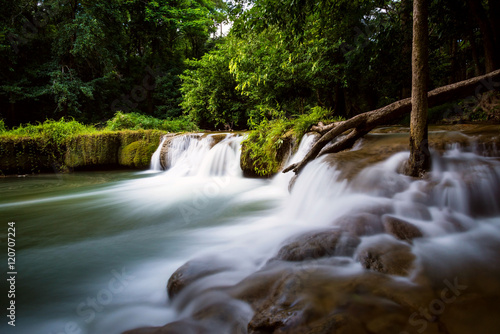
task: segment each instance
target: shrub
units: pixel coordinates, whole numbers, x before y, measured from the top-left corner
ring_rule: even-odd
[[[265,119],[250,133],[243,143],[242,152],[242,166],[248,170],[251,166],[255,175],[267,177],[277,173],[284,161],[291,145],[294,140],[298,142],[302,139],[303,135],[309,131],[311,127],[321,121],[327,124],[336,121],[344,120],[338,117],[334,119],[328,118],[331,114],[331,111],[320,107],[311,108],[311,113],[301,115],[294,119],[290,120],[282,118],[269,121]]]
[[[175,119],[168,119],[164,120],[134,112],[129,113],[125,113],[118,111],[112,119],[108,120],[106,128],[113,131],[124,130],[154,129],[167,131],[170,132],[197,131],[198,129],[195,124],[190,121],[186,118],[182,117]]]

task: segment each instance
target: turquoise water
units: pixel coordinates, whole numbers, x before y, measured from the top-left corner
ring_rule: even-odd
[[[216,244],[218,240],[199,240],[191,235],[192,231],[230,224],[242,217],[260,213],[270,209],[274,202],[265,196],[242,201],[234,205],[235,195],[247,193],[266,185],[264,181],[224,178],[169,178],[167,173],[141,173],[120,171],[31,176],[24,178],[5,178],[0,180],[1,243],[4,250],[1,255],[1,263],[7,265],[7,222],[16,222],[16,328],[7,326],[5,317],[0,325],[0,333],[113,333],[143,325],[163,325],[170,319],[165,288],[169,275],[188,258],[205,247]],[[8,287],[3,278],[1,288],[5,307]]]

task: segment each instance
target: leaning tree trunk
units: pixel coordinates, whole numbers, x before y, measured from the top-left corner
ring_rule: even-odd
[[[311,130],[320,133],[321,136],[312,147],[302,161],[291,165],[284,169],[284,173],[291,171],[298,173],[311,161],[322,155],[330,153],[334,153],[351,148],[356,141],[376,127],[389,124],[400,118],[411,111],[412,107],[411,98],[407,98],[393,103],[384,107],[357,115],[345,121],[337,122],[326,125],[320,124],[311,128]],[[500,69],[485,75],[476,77],[446,86],[438,88],[428,93],[428,103],[429,107],[437,106],[447,102],[470,97],[475,97],[484,92],[500,88]],[[338,140],[332,144],[331,143],[334,139]]]
[[[414,0],[413,15],[413,38],[412,61],[412,94],[411,101],[412,105],[410,129],[410,156],[405,169],[405,174],[415,177],[423,176],[430,168],[430,153],[428,147],[428,129],[427,125],[428,103],[428,83],[429,79],[428,46],[429,41],[428,34],[428,4],[427,0]]]

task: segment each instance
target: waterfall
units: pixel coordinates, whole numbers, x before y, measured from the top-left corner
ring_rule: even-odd
[[[289,156],[288,160],[285,165],[287,166],[298,162],[302,160],[311,148],[317,139],[319,135],[308,133],[306,133],[302,138],[296,153]],[[293,173],[289,173],[285,174],[279,172],[273,179],[274,184],[279,187],[288,187],[294,175]]]
[[[160,161],[160,156],[161,150],[163,147],[167,138],[166,136],[163,136],[161,140],[160,144],[152,156],[150,166],[150,170],[155,171],[161,171],[162,169]]]
[[[242,172],[240,166],[240,162],[241,150],[240,146],[244,137],[230,134],[224,139],[218,143],[205,155],[199,168],[198,175],[203,176],[223,176],[227,175],[232,176],[242,176]]]
[[[244,137],[239,135],[231,134],[203,135],[205,134],[189,134],[185,135],[177,135],[167,141],[164,137],[158,148],[152,157],[151,164],[151,169],[156,170],[161,170],[162,162],[171,175],[179,177],[184,176],[198,176],[202,177],[219,176],[241,176],[240,159],[241,151],[240,144]],[[166,154],[161,154],[162,150],[166,150]],[[221,141],[220,136],[225,136]],[[216,142],[218,138],[220,141]]]

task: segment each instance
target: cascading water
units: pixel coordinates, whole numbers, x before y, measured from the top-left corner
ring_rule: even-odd
[[[424,180],[414,180],[396,172],[409,153],[397,153],[385,160],[364,168],[347,180],[337,158],[322,158],[308,164],[296,181],[290,194],[287,187],[292,175],[278,175],[273,181],[242,178],[239,162],[241,136],[227,135],[223,139],[210,135],[194,134],[164,139],[153,159],[166,157],[164,173],[127,175],[103,183],[101,174],[77,188],[71,176],[55,179],[51,189],[34,183],[29,194],[20,196],[27,184],[16,186],[18,180],[4,180],[1,190],[9,189],[9,195],[0,202],[0,210],[10,220],[16,220],[21,238],[18,253],[19,270],[23,275],[18,284],[18,325],[14,330],[0,323],[1,333],[83,334],[157,333],[150,329],[137,333],[134,328],[168,325],[158,333],[284,333],[497,333],[499,329],[500,270],[496,264],[500,257],[500,163],[497,159],[455,149],[433,155],[433,171]],[[304,138],[291,164],[305,155],[315,137]],[[164,289],[170,276],[183,265],[169,283],[170,299]],[[359,154],[364,142],[351,153]],[[152,169],[159,169],[153,160]]]
[[[150,166],[150,170],[155,171],[161,171],[162,169],[160,161],[160,158],[161,150],[167,138],[168,137],[164,136],[163,137],[160,143],[160,144],[152,156]]]

